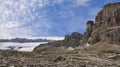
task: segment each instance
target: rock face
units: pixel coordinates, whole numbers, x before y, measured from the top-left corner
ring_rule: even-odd
[[[94,25],[92,21],[88,21],[87,25],[87,29],[84,37],[83,38],[82,44],[83,42],[84,44],[88,42],[88,43],[93,44],[100,42],[107,41],[105,42],[111,43],[120,44],[120,2],[118,3],[110,3],[104,6],[104,8],[100,11],[96,17],[95,22],[95,23]]]
[[[68,47],[75,47],[79,46],[80,43],[83,36],[82,35],[82,34],[75,32],[74,31],[71,35],[67,35],[65,36],[65,40],[62,41],[63,45],[64,44]],[[67,46],[67,45],[68,45],[69,46]]]
[[[52,49],[53,48],[54,50],[54,47],[62,47],[60,46],[69,47],[75,47],[79,46],[79,45],[81,41],[83,36],[82,35],[82,34],[75,32],[74,32],[70,35],[66,35],[64,40],[60,41],[57,41],[45,44],[42,44],[35,48],[34,51],[41,50],[42,51],[43,50],[50,49],[48,48]]]
[[[86,43],[87,42],[88,42],[89,37],[90,37],[93,30],[94,22],[92,21],[88,21],[87,24],[87,26],[85,34],[82,40],[82,44]]]

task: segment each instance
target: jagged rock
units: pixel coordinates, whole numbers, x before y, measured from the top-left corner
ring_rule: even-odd
[[[99,12],[96,18],[94,26],[92,27],[93,29],[91,33],[91,30],[90,31],[89,33],[88,28],[87,29],[86,33],[83,39],[83,43],[85,43],[89,42],[91,44],[95,44],[96,43],[105,41],[111,43],[120,44],[120,2],[116,3],[112,3],[105,5],[103,9]],[[90,28],[89,28],[89,29],[92,29]]]
[[[65,41],[73,40],[76,39],[74,40],[78,40],[82,39],[82,34],[75,32],[74,32],[70,35],[66,35],[65,37]]]
[[[93,21],[89,21],[88,20],[87,25],[86,31],[82,40],[82,44],[87,43],[89,38],[90,37],[93,30],[94,22]]]
[[[64,40],[60,41],[56,41],[51,43],[43,44],[40,45],[34,49],[34,51],[41,50],[39,51],[44,50],[52,49],[50,48],[53,47],[51,48],[56,47],[62,47],[60,46],[69,47],[75,47],[79,46],[80,43],[83,36],[82,35],[82,34],[75,32],[74,32],[70,35],[66,35]]]
[[[63,39],[62,44],[66,45],[68,47],[74,47],[79,46],[80,43],[83,36],[82,35],[82,34],[75,32],[74,32],[70,35],[66,35],[64,41]]]

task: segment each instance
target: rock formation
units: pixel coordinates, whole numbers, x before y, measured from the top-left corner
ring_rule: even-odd
[[[86,27],[87,25],[86,31],[82,40],[82,44],[87,43],[89,39],[89,37],[90,37],[93,30],[94,22],[92,21],[88,21]]]
[[[66,45],[68,47],[74,47],[79,46],[80,43],[83,36],[81,36],[83,35],[76,32],[74,32],[70,35],[66,35],[64,40],[61,42],[65,45],[64,46]]]
[[[87,25],[87,29],[84,37],[83,38],[83,42],[81,43],[85,43],[84,44],[88,42],[88,43],[93,44],[100,42],[107,41],[105,42],[111,43],[120,44],[120,3],[110,3],[106,5],[105,5],[103,9],[100,11],[96,17],[95,22],[95,24],[93,24],[93,22],[88,21]],[[92,24],[89,24],[90,23]]]
[[[79,46],[79,45],[81,41],[83,36],[82,35],[82,34],[75,32],[74,32],[70,35],[66,35],[64,40],[60,41],[57,41],[45,44],[41,44],[33,50],[36,50],[34,51],[41,50],[39,51],[46,50],[49,48],[52,49],[54,47],[59,47],[63,46],[67,48],[68,47],[75,47]]]

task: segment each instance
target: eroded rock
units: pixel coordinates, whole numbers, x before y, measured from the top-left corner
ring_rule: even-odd
[[[90,44],[94,44],[100,42],[106,41],[110,43],[120,44],[120,2],[116,3],[110,3],[104,6],[104,7],[97,15],[95,21],[95,23],[92,27],[92,24],[90,25],[89,26],[87,22],[87,29],[85,35],[83,39],[83,43],[85,43],[89,42]]]

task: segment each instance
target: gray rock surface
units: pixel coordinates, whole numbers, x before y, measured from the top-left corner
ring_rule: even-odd
[[[120,2],[116,3],[110,3],[104,6],[104,7],[97,15],[95,20],[95,24],[93,25],[88,26],[88,25],[87,23],[87,28],[86,33],[83,40],[83,43],[90,42],[92,44],[93,44],[104,41],[108,41],[110,43],[120,44]],[[94,29],[91,29],[92,28]]]

